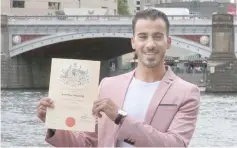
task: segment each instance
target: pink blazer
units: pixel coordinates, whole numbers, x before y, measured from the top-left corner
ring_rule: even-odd
[[[199,88],[197,86],[187,82],[176,76],[172,71],[170,66],[156,91],[148,108],[144,122],[139,122],[128,115],[125,119],[122,125],[118,126],[105,115],[98,120],[98,124],[96,126],[96,132],[74,132],[59,130],[55,132],[54,136],[50,137],[48,131],[46,134],[46,141],[50,144],[57,147],[116,147],[117,140],[121,140],[131,144],[137,147],[187,147],[191,139],[196,126],[196,122],[199,108],[200,96]],[[105,78],[101,81],[100,88],[99,98],[111,98],[118,106],[122,107],[129,84],[134,74],[134,71],[114,77]]]

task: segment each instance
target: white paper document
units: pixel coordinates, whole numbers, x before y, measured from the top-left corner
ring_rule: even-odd
[[[63,59],[53,58],[52,60],[51,69],[49,89],[49,96],[54,102],[54,109],[47,108],[46,119],[45,124],[46,128],[76,131],[82,131],[95,132],[95,118],[92,114],[93,103],[98,97],[98,90],[100,70],[100,61],[93,61],[70,59]]]

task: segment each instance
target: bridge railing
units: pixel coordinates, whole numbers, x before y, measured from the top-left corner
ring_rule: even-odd
[[[85,21],[128,21],[132,20],[134,16],[132,15],[128,16],[110,15],[86,15],[76,16],[69,15],[71,16],[65,15],[59,15],[55,16],[8,16],[8,20],[10,21],[25,20],[57,20],[66,21],[70,20]],[[212,16],[206,16],[188,15],[169,15],[168,18],[170,20],[211,20]]]

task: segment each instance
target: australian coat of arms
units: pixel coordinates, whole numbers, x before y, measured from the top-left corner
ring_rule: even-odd
[[[89,75],[88,69],[83,69],[80,64],[78,67],[77,63],[75,63],[66,68],[61,70],[60,77],[59,77],[61,82],[71,87],[81,87],[89,83],[90,78]]]

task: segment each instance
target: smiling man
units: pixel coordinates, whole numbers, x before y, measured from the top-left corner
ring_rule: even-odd
[[[98,121],[95,132],[80,132],[76,133],[68,131],[56,130],[48,129],[46,137],[46,141],[51,144],[58,147],[67,147],[71,146],[76,147],[161,147],[187,147],[190,142],[196,126],[196,122],[199,108],[200,94],[198,87],[181,79],[174,74],[169,66],[165,66],[164,61],[166,50],[170,48],[171,44],[171,39],[169,36],[169,22],[165,14],[157,10],[152,9],[148,9],[137,13],[132,23],[133,31],[133,36],[131,40],[132,47],[136,52],[138,59],[138,67],[133,71],[128,73],[113,77],[104,78],[101,82],[99,92],[99,99],[95,101],[92,111],[98,117]],[[51,99],[47,98],[43,98],[40,103],[38,109],[38,117],[44,122],[46,107],[53,107]]]

